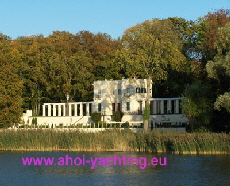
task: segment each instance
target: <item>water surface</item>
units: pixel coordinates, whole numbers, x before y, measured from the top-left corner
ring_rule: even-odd
[[[164,186],[228,186],[230,185],[230,155],[183,155],[161,154],[144,153],[110,152],[83,152],[79,153],[73,152],[19,152],[15,153],[11,152],[0,152],[0,186],[41,186],[45,185],[58,186],[71,185],[69,186],[80,185],[102,185],[113,186],[122,185],[126,186],[130,185],[135,186],[143,185]],[[57,159],[60,157],[64,157],[67,155],[72,158],[85,156],[85,159],[95,158],[96,157],[103,157],[105,158],[117,156],[121,157],[125,155],[133,157],[145,157],[150,161],[152,157],[167,157],[167,165],[161,166],[159,165],[155,166],[149,165],[144,169],[140,169],[139,165],[128,165],[124,166],[120,165],[105,165],[101,166],[97,165],[94,169],[91,169],[91,164],[81,165],[82,166],[70,165],[65,165],[61,166],[57,165],[22,165],[21,157],[54,157]]]

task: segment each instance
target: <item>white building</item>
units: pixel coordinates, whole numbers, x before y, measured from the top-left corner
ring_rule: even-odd
[[[58,103],[44,103],[42,116],[37,117],[37,123],[40,124],[58,125],[60,124],[67,125],[71,125],[79,123],[86,124],[93,122],[90,118],[91,113],[96,112],[100,112],[102,115],[102,120],[107,122],[111,122],[111,117],[114,111],[122,111],[124,115],[121,122],[143,122],[143,112],[145,108],[145,104],[147,95],[147,79],[123,79],[121,80],[111,80],[95,81],[93,85],[94,85],[94,97],[92,102],[80,102]],[[155,126],[162,125],[167,125],[167,123],[174,124],[179,124],[188,122],[188,119],[183,115],[182,110],[180,106],[181,98],[150,98],[150,120],[151,124]],[[30,123],[31,123],[33,117],[29,117]],[[152,95],[151,89],[149,94]]]

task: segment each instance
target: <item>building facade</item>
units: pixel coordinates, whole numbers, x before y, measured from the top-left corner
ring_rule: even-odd
[[[92,112],[98,112],[102,114],[102,120],[108,122],[106,123],[112,122],[111,117],[115,111],[120,111],[124,113],[122,120],[122,122],[143,122],[143,112],[144,112],[147,94],[147,79],[123,79],[121,80],[111,80],[95,81],[93,85],[94,85],[94,96],[93,101],[89,102],[76,102],[56,103],[43,103],[42,116],[37,117],[38,124],[53,124],[58,125],[61,123],[65,125],[71,125],[79,123],[86,124],[92,123],[90,116]],[[167,125],[167,123],[175,125],[188,122],[188,120],[183,114],[180,104],[182,98],[154,98],[150,97],[150,120],[151,126],[155,127],[159,125]],[[150,87],[150,95],[152,95],[152,90]]]

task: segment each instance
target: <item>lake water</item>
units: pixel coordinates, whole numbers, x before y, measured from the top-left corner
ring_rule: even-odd
[[[115,152],[83,152],[79,153],[75,152],[20,152],[15,153],[9,152],[0,152],[0,186],[56,186],[93,185],[119,186],[117,185],[134,186],[144,185],[161,186],[230,186],[230,155],[182,155],[162,154]],[[135,157],[145,159],[149,161],[154,157],[163,159],[165,157],[167,160],[167,165],[159,165],[155,166],[151,165],[147,165],[145,169],[140,169],[140,165],[117,165],[103,165],[96,165],[94,169],[91,169],[92,165],[88,163],[79,166],[75,165],[22,165],[22,157],[54,157],[56,161],[61,157],[68,157],[72,157],[73,161],[76,157],[88,159],[99,157],[107,158],[122,157]],[[75,162],[80,164],[80,160]],[[69,159],[69,164],[72,162]],[[144,161],[141,162],[144,166]]]

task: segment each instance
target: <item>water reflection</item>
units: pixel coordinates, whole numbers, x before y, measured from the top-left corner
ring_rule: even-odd
[[[57,186],[62,185],[107,185],[111,186],[116,185],[152,185],[157,186],[172,185],[207,186],[218,185],[225,186],[230,185],[229,169],[230,161],[230,155],[180,155],[162,154],[140,153],[106,152],[91,153],[59,152],[41,152],[19,153],[5,152],[0,154],[0,186],[35,185],[53,185]],[[90,169],[91,164],[87,164],[78,166],[72,165],[54,166],[56,165],[48,166],[43,165],[39,166],[32,165],[28,166],[22,165],[21,158],[24,157],[53,157],[57,159],[60,157],[64,157],[67,155],[72,158],[85,156],[86,161],[90,158],[101,157],[107,158],[116,155],[120,157],[130,155],[130,157],[146,157],[149,161],[153,157],[167,157],[167,166],[155,166],[149,165],[144,169],[140,169],[138,165],[129,165],[125,166],[117,165],[104,165],[102,166],[96,165],[94,169]]]

